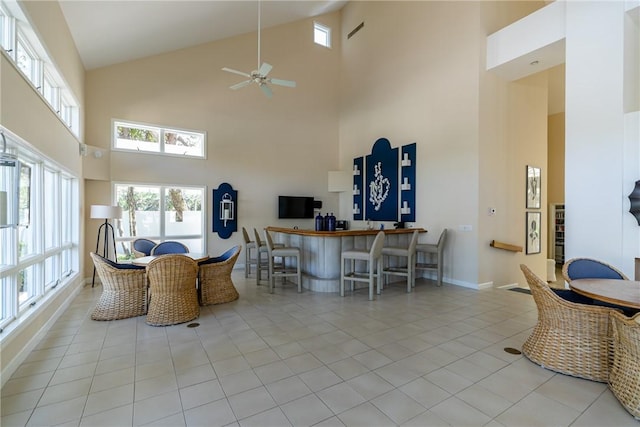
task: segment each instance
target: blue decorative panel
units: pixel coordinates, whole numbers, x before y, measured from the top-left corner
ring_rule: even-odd
[[[408,222],[415,222],[416,176],[416,143],[406,145],[402,146],[400,164],[401,171],[400,192],[400,214],[401,221]]]
[[[362,220],[364,211],[363,198],[363,186],[364,170],[363,168],[364,164],[364,160],[363,156],[358,158],[354,159],[353,170],[353,220]]]
[[[232,233],[237,231],[237,191],[233,189],[231,185],[227,183],[222,183],[218,188],[213,190],[213,231],[218,233],[220,238],[225,239],[231,237]]]
[[[366,208],[365,218],[375,221],[397,221],[399,218],[398,203],[398,191],[399,187],[398,182],[398,148],[392,148],[388,139],[384,138],[380,138],[374,143],[371,154],[366,156],[365,203]]]

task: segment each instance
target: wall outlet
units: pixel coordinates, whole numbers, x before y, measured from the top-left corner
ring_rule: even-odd
[[[459,229],[460,231],[467,232],[472,231],[472,225],[459,225]]]

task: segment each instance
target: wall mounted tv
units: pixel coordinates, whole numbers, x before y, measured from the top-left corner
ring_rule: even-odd
[[[314,197],[294,196],[278,196],[278,219],[310,219],[314,218]]]

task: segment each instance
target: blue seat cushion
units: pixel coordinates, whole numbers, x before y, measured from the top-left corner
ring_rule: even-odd
[[[236,247],[234,246],[225,252],[221,255],[216,257],[211,257],[205,260],[198,262],[198,265],[204,265],[222,262],[227,260],[232,257],[236,249]]]
[[[571,302],[589,305],[594,305],[594,299],[586,297],[575,292],[569,289],[552,289],[553,292],[563,299]]]
[[[586,259],[574,260],[569,264],[567,272],[569,277],[573,280],[588,278],[617,279],[623,279],[623,277],[617,272],[606,265],[593,260]]]

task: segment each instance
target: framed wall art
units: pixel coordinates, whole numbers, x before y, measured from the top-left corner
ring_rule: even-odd
[[[526,212],[526,254],[537,254],[541,252],[541,212]]]
[[[538,167],[527,165],[526,168],[526,209],[541,209],[541,169]]]

